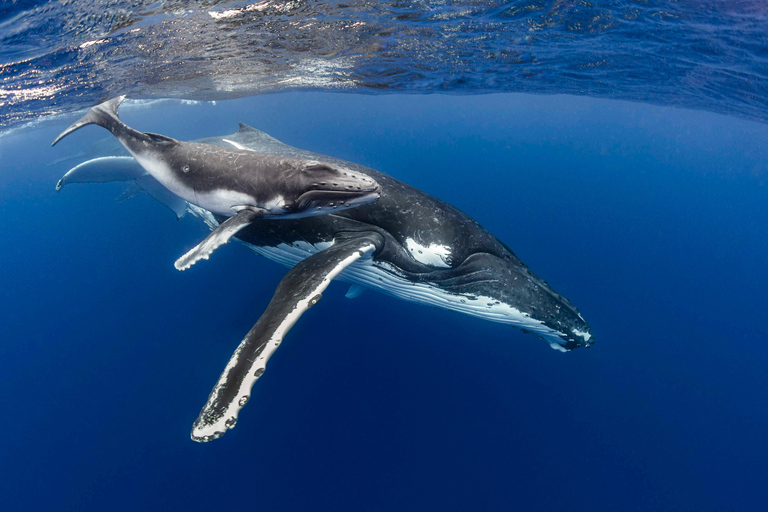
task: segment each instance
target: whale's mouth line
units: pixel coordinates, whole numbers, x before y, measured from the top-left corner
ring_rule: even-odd
[[[323,189],[314,189],[306,191],[299,196],[300,201],[308,197],[316,196],[347,197],[353,197],[366,195],[368,194],[380,192],[380,187],[371,187],[373,188],[368,188],[356,190]]]
[[[340,207],[363,204],[375,201],[380,198],[380,187],[352,191],[348,190],[311,190],[304,193],[299,196],[297,203],[300,207],[305,207],[312,203],[326,203],[330,207]]]

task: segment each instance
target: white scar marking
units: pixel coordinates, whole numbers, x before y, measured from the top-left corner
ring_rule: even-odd
[[[237,149],[251,151],[253,152],[256,151],[239,143],[226,139],[222,139],[222,141],[228,143],[233,146]]]
[[[409,238],[404,242],[406,247],[416,261],[433,267],[450,268],[449,260],[450,261],[451,250],[449,246],[434,243],[427,246],[421,245],[413,239]]]

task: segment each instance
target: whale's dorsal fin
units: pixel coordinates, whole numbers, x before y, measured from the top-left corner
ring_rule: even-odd
[[[270,303],[258,321],[245,337],[230,359],[193,426],[191,436],[194,441],[204,442],[216,439],[235,426],[239,412],[249,399],[252,387],[264,371],[268,360],[282,341],[286,334],[305,311],[317,303],[328,285],[341,271],[364,256],[371,256],[381,241],[373,234],[352,239],[336,240],[332,246],[301,261],[288,272],[280,282]]]
[[[255,132],[264,133],[244,123],[240,122],[238,124],[238,133],[249,133]]]
[[[238,125],[238,132],[226,138],[244,145],[255,144],[259,146],[271,146],[275,147],[284,146],[288,146],[265,132],[252,127],[244,123],[240,122]],[[249,149],[260,151],[261,148],[250,147]]]

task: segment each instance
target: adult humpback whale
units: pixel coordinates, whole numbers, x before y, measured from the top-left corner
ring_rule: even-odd
[[[253,251],[292,268],[281,281],[267,309],[236,350],[212,391],[193,427],[192,440],[209,441],[219,437],[235,425],[239,411],[248,400],[253,383],[263,374],[268,359],[303,312],[317,303],[330,281],[335,278],[353,283],[347,296],[355,296],[364,288],[377,290],[404,300],[448,309],[490,320],[515,325],[544,339],[554,348],[564,351],[593,343],[591,330],[575,307],[529,270],[510,249],[457,208],[384,174],[353,163],[291,147],[254,128],[241,124],[238,132],[229,136],[201,139],[206,143],[232,146],[280,156],[321,160],[372,176],[383,188],[378,202],[322,216],[281,220],[257,220],[237,234],[237,238]],[[191,205],[189,210],[201,217],[214,229],[225,218]],[[103,159],[106,174],[110,164]]]
[[[323,214],[333,210],[353,207],[378,200],[381,188],[373,179],[355,171],[316,160],[261,153],[240,148],[226,147],[196,142],[183,142],[162,135],[140,132],[128,126],[118,118],[118,108],[126,96],[120,96],[93,107],[82,118],[71,125],[53,141],[52,146],[71,133],[87,125],[95,124],[109,130],[130,153],[146,172],[172,193],[190,203],[228,218],[199,244],[176,261],[175,265],[178,270],[185,270],[201,259],[206,259],[220,246],[227,243],[232,236],[255,220],[266,218],[296,218]]]

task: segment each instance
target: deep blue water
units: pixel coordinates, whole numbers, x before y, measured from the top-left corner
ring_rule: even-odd
[[[761,0],[697,0],[340,2],[201,0],[14,0],[0,4],[0,212],[4,225],[0,258],[0,510],[13,510],[516,510],[529,511],[766,510],[768,391],[768,10]],[[511,247],[521,259],[578,307],[595,332],[595,346],[562,354],[515,328],[369,293],[346,300],[346,284],[332,283],[320,304],[304,316],[277,351],[234,430],[206,446],[189,441],[191,425],[234,348],[260,315],[286,269],[232,244],[182,274],[172,262],[208,232],[192,217],[180,220],[145,194],[121,203],[122,184],[53,186],[69,168],[87,159],[116,152],[115,140],[96,126],[84,129],[51,149],[49,142],[85,108],[117,94],[146,99],[175,98],[218,102],[127,102],[119,113],[130,126],[186,140],[234,132],[241,120],[290,144],[382,170],[461,208]]]
[[[264,309],[285,269],[232,243],[183,274],[171,263],[207,233],[203,224],[191,217],[180,220],[145,194],[118,204],[121,184],[73,185],[54,193],[55,182],[69,167],[113,148],[106,131],[89,126],[51,149],[49,143],[74,117],[59,118],[0,136],[0,216],[4,224],[0,266],[0,457],[2,510],[678,510],[761,510],[766,508],[768,340],[765,291],[768,287],[768,129],[766,125],[710,113],[580,97],[499,94],[479,96],[349,95],[304,92],[269,95],[215,103],[126,103],[120,115],[131,126],[184,139],[234,132],[237,120],[246,122],[292,145],[351,160],[391,174],[463,209],[507,244],[537,273],[577,305],[595,332],[595,346],[562,354],[520,330],[445,311],[413,305],[371,292],[349,301],[344,284],[332,283],[320,304],[301,319],[272,359],[237,427],[221,439],[203,446],[189,440],[190,426],[234,348]]]

